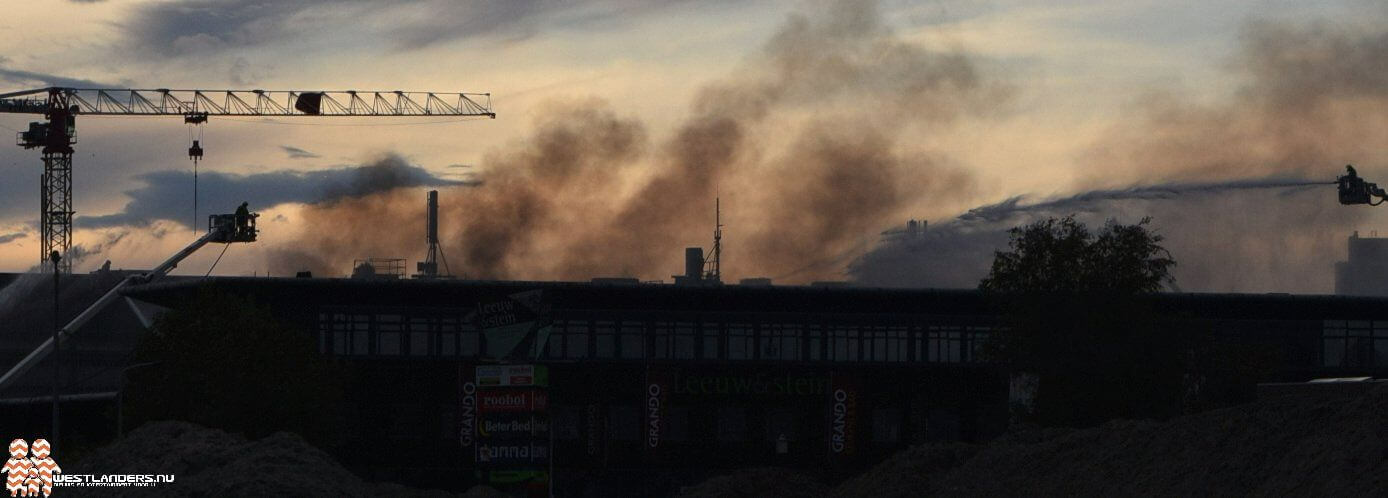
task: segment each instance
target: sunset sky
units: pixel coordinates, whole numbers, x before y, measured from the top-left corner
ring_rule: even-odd
[[[873,39],[931,54],[953,54],[968,63],[977,89],[929,102],[950,107],[959,98],[970,101],[951,119],[912,118],[936,108],[901,109],[879,91],[874,77],[857,76],[817,100],[814,81],[795,83],[804,95],[771,106],[773,118],[757,118],[737,164],[785,164],[806,143],[802,136],[765,128],[883,126],[893,153],[894,172],[910,177],[913,154],[931,157],[927,175],[953,175],[966,179],[902,198],[841,229],[854,232],[831,252],[871,249],[854,245],[913,217],[936,220],[1022,194],[1041,199],[1104,188],[1172,181],[1215,181],[1247,177],[1312,175],[1329,181],[1351,161],[1372,181],[1388,182],[1385,117],[1345,115],[1362,127],[1309,143],[1350,145],[1265,156],[1279,164],[1264,168],[1213,157],[1217,171],[1195,163],[1147,167],[1131,158],[1163,147],[1114,145],[1153,134],[1133,127],[1176,112],[1217,114],[1270,87],[1256,53],[1294,54],[1298,47],[1265,49],[1281,30],[1315,40],[1317,32],[1385,48],[1387,7],[1377,1],[994,1],[772,2],[504,1],[202,0],[184,1],[15,2],[0,20],[0,93],[57,84],[125,88],[341,89],[491,92],[497,119],[441,123],[429,118],[278,119],[212,118],[202,131],[202,213],[232,210],[241,199],[262,199],[263,242],[231,248],[214,273],[240,276],[272,270],[269,251],[293,246],[305,230],[304,205],[332,201],[327,193],[360,166],[397,155],[407,164],[409,196],[437,183],[482,182],[446,191],[443,203],[503,184],[512,151],[522,150],[558,109],[589,105],[641,126],[642,148],[614,180],[624,195],[639,191],[674,138],[691,117],[749,113],[738,99],[706,98],[708,89],[758,78],[797,24],[862,15]],[[74,170],[77,245],[101,251],[73,268],[85,273],[109,258],[117,268],[151,267],[192,239],[191,182],[187,181],[189,130],[178,118],[79,117]],[[0,271],[25,271],[37,261],[38,152],[0,146]],[[722,196],[728,219],[728,259],[754,260],[737,252],[752,229],[769,241],[772,222],[760,217],[764,176],[719,176],[712,191]],[[678,271],[679,247],[709,244],[711,221],[643,238],[671,257],[652,265],[580,266],[655,280]],[[400,238],[411,253],[359,255],[418,259],[424,253],[421,222],[384,217],[356,222],[357,238]],[[1323,76],[1386,86],[1388,53],[1378,52],[1363,71]],[[1384,89],[1350,94],[1337,102],[1375,111]],[[873,66],[875,43],[851,55],[904,89],[889,65]],[[181,265],[180,274],[205,273],[221,248],[213,248]],[[563,233],[545,233],[525,247],[533,255],[562,246]],[[530,273],[515,265],[506,278],[579,278],[551,267]],[[0,130],[24,129],[33,116],[0,114]],[[774,275],[780,270],[733,265],[734,277]],[[1373,229],[1380,220],[1373,214],[1342,228]],[[831,23],[805,31],[813,36],[836,33]],[[840,268],[816,273],[817,278],[842,278]],[[1243,290],[1233,284],[1213,283],[1210,290]],[[696,209],[711,218],[712,198]],[[349,269],[334,259],[332,269],[344,275]],[[482,236],[456,227],[458,237]],[[781,250],[758,241],[758,251]]]

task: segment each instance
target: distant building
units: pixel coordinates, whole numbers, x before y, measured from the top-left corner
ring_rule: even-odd
[[[1376,237],[1361,237],[1357,231],[1348,238],[1348,261],[1337,262],[1335,268],[1335,295],[1388,296],[1388,238]]]

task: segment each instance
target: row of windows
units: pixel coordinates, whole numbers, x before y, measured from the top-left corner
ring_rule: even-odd
[[[976,360],[977,350],[991,328],[985,327],[944,326],[907,327],[903,326],[859,326],[774,323],[776,324],[664,322],[564,321],[555,324],[542,353],[544,357],[556,359],[617,358],[633,359],[819,361],[853,362],[858,361],[891,362],[921,361],[928,362],[968,362]]]
[[[558,320],[528,345],[530,355],[559,360],[603,359],[815,361],[854,362],[909,362],[955,363],[977,361],[977,351],[991,328],[953,325],[903,326],[855,326],[831,324],[674,322],[656,321]],[[324,313],[319,316],[319,342],[323,353],[345,356],[406,356],[497,357],[507,352],[489,350],[486,334],[454,315],[406,317],[398,314]]]
[[[835,324],[568,320],[555,321],[546,340],[529,342],[531,357],[538,345],[540,356],[551,359],[629,359],[819,361],[852,362],[856,361],[953,363],[977,361],[977,349],[988,335],[989,327],[951,325],[901,326],[848,326]],[[319,318],[320,342],[323,352],[338,355],[481,357],[504,354],[486,349],[486,336],[456,314],[409,316],[398,314],[322,313]],[[1388,366],[1388,321],[1323,320],[1320,365],[1329,367],[1364,368]]]
[[[1322,331],[1322,365],[1329,367],[1362,368],[1383,367],[1388,366],[1388,321],[1324,320]]]

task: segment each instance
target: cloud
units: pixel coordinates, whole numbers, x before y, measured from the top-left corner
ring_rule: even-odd
[[[0,67],[0,81],[19,86],[28,85],[40,87],[56,86],[61,87],[92,88],[109,88],[117,86],[111,84],[82,79],[65,77],[51,74]],[[8,59],[0,59],[0,63],[8,62]]]
[[[329,202],[407,187],[430,186],[464,186],[478,183],[441,179],[395,155],[389,155],[371,164],[326,170],[302,171],[284,170],[244,175],[210,172],[199,175],[200,215],[221,212],[229,212],[243,200],[258,209],[291,202]],[[107,215],[78,217],[74,224],[83,229],[119,226],[146,225],[156,220],[187,221],[192,214],[193,177],[190,172],[165,170],[136,176],[145,186],[125,192],[131,199],[120,212]]]
[[[296,147],[285,145],[280,145],[281,149],[285,151],[290,159],[309,159],[322,157],[319,155]]]
[[[28,234],[24,232],[16,232],[14,233],[4,234],[0,234],[0,244],[5,244],[24,237]]]
[[[184,2],[157,2],[139,6],[122,26],[128,42],[135,48],[163,55],[199,55],[321,37],[328,38],[340,36],[339,26],[351,23],[356,41],[367,40],[399,50],[412,50],[463,38],[526,39],[550,27],[579,28],[630,19],[632,15],[662,10],[680,2],[642,2],[634,0],[606,0],[584,3],[538,0],[515,0],[499,2],[442,0],[406,0],[391,2],[374,2],[366,0],[313,0],[291,1],[241,0],[195,0]],[[362,23],[362,18],[381,20],[378,24]]]

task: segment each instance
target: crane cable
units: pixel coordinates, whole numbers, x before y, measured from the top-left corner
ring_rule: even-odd
[[[190,226],[194,232],[194,236],[197,236],[198,232],[199,183],[198,164],[201,158],[200,154],[198,157],[191,156],[191,147],[190,150],[190,157],[193,161],[193,177],[194,181],[193,190],[193,221]],[[189,124],[189,139],[194,146],[199,145],[203,135],[203,129],[200,124]],[[197,127],[197,138],[193,139],[193,127]]]

